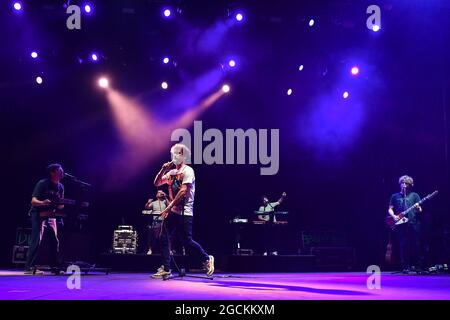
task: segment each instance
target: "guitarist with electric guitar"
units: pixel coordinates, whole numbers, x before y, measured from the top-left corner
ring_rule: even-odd
[[[432,197],[437,194],[437,191],[429,195],[422,200],[418,194],[412,191],[414,182],[412,177],[405,175],[399,178],[400,192],[394,193],[391,197],[388,211],[389,215],[386,219],[387,226],[392,230],[394,230],[399,240],[399,254],[400,262],[403,273],[407,274],[411,271],[415,271],[420,274],[425,267],[425,261],[422,220],[422,209],[421,204]],[[393,248],[391,241],[388,246],[388,251]]]
[[[46,227],[51,229],[56,241],[56,265],[53,272],[59,274],[59,265],[62,261],[62,257],[60,247],[60,236],[58,232],[57,210],[62,210],[64,207],[63,201],[64,197],[64,185],[60,182],[64,175],[63,167],[59,164],[50,164],[47,168],[47,178],[40,180],[36,185],[33,191],[31,202],[30,216],[32,229],[31,233],[30,246],[27,255],[27,259],[25,267],[25,274],[43,274],[43,272],[36,269],[35,264],[39,248]]]

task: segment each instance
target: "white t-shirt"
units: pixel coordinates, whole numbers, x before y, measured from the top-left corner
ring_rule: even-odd
[[[271,213],[275,211],[275,207],[281,204],[277,201],[278,202],[273,202],[266,205],[268,206],[260,206],[259,210],[257,211],[262,212],[269,212]],[[259,219],[262,220],[269,221],[270,217],[270,215],[259,215]],[[276,219],[274,215],[274,222],[276,222]]]
[[[167,200],[162,201],[160,200],[156,200],[152,202],[151,203],[147,209],[152,211],[152,214],[161,214],[162,211],[167,208],[166,201]],[[157,220],[162,220],[161,217],[158,216],[157,218],[155,215],[154,219]]]
[[[183,205],[183,200],[176,206],[173,207],[171,211],[178,214],[183,214],[189,216],[193,216],[193,210],[195,191],[195,176],[193,168],[187,165],[183,165],[180,169],[173,169],[166,173],[162,178],[163,182],[169,184],[169,190],[170,200],[172,201],[175,197],[181,187],[182,184],[190,184],[189,192],[186,195],[184,201],[184,208]]]

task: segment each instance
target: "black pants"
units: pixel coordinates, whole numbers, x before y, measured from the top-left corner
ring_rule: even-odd
[[[279,249],[280,251],[280,243],[281,233],[280,226],[272,223],[270,223],[263,226],[263,234],[264,238],[262,242],[264,245],[263,253],[266,252],[269,254],[273,252],[278,252]]]
[[[144,253],[147,253],[149,249],[151,249],[153,254],[158,252],[160,247],[159,242],[159,236],[161,228],[161,223],[162,222],[158,221],[152,223],[147,226],[147,241],[144,249]]]
[[[424,242],[422,228],[422,223],[405,223],[405,224],[398,226],[397,229],[399,239],[399,243],[400,263],[403,269],[414,267],[423,270],[425,267],[425,257]]]
[[[165,220],[163,224],[160,242],[163,260],[163,266],[166,271],[170,270],[170,242],[178,233],[180,236],[182,244],[189,254],[197,254],[202,260],[204,262],[208,261],[209,257],[202,247],[192,238],[192,228],[193,216],[184,216],[173,213],[171,213]]]
[[[29,270],[35,267],[37,256],[38,258],[39,248],[42,241],[49,241],[48,234],[52,234],[54,239],[53,240],[52,247],[54,247],[53,253],[53,257],[49,263],[51,267],[59,267],[62,263],[63,259],[62,252],[62,244],[61,240],[62,228],[62,224],[60,220],[57,224],[58,235],[56,236],[51,228],[47,226],[44,231],[42,235],[42,240],[40,234],[41,232],[42,222],[47,220],[40,217],[39,212],[32,210],[30,214],[31,224],[31,231],[30,244],[29,249],[27,255],[27,260],[25,266],[25,270]]]

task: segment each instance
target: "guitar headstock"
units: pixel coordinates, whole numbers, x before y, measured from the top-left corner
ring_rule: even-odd
[[[434,191],[434,192],[430,194],[425,197],[426,199],[430,199],[437,195],[439,191],[437,190]]]

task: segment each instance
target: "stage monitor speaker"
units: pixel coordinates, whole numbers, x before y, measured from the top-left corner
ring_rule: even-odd
[[[309,254],[312,247],[343,247],[347,246],[347,242],[345,236],[339,233],[327,231],[301,231],[301,242],[302,246],[301,250],[303,254]]]
[[[323,268],[331,270],[340,270],[344,269],[347,270],[351,270],[355,264],[355,252],[354,248],[348,247],[311,247],[311,254],[316,257],[316,267]]]

